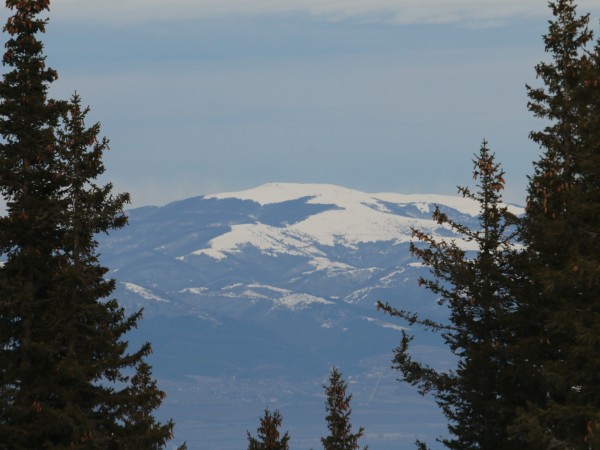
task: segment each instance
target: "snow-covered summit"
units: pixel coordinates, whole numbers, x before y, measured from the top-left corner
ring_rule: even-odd
[[[361,404],[385,416],[407,404],[405,393],[398,397],[398,407],[392,405],[396,375],[388,376],[390,351],[396,347],[407,324],[376,311],[375,301],[389,302],[392,306],[443,322],[448,314],[433,293],[419,287],[419,277],[430,277],[429,269],[410,253],[411,226],[445,239],[461,239],[430,219],[436,204],[453,220],[471,227],[478,227],[478,204],[455,196],[368,193],[325,184],[272,183],[244,191],[189,198],[162,206],[128,210],[129,226],[98,237],[103,265],[110,267],[117,282],[115,296],[131,313],[144,308],[144,323],[131,338],[152,342],[156,351],[154,369],[171,387],[171,408],[177,408],[184,424],[191,408],[203,408],[211,419],[215,410],[228,411],[223,405],[257,408],[250,413],[253,422],[263,404],[306,404],[314,399],[315,412],[322,408],[320,393],[323,378],[334,363],[353,376],[353,391]],[[454,360],[435,347],[437,340],[430,339],[414,349],[423,353],[414,355],[448,370]],[[432,413],[425,411],[423,423],[431,421]],[[270,400],[275,389],[282,399]],[[414,437],[414,428],[402,432]],[[394,426],[404,419],[394,417]],[[418,340],[418,329],[411,327]]]
[[[247,287],[256,284],[275,286],[307,300],[304,294],[326,299],[338,298],[350,303],[372,302],[373,289],[395,289],[404,284],[413,271],[422,269],[411,257],[408,247],[414,228],[440,239],[451,240],[466,250],[474,249],[474,243],[464,240],[447,227],[432,220],[432,213],[437,205],[455,221],[473,228],[478,226],[479,205],[474,201],[456,196],[385,193],[372,194],[328,184],[269,183],[249,190],[224,193],[188,199],[158,208],[130,211],[130,226],[106,239],[103,249],[105,255],[111,254],[124,292],[142,302],[154,299],[153,307],[162,308],[175,298],[186,296],[193,298],[230,298],[223,294],[222,287],[237,283]],[[287,300],[283,302],[269,293],[276,304],[291,305]],[[238,293],[242,296],[253,290],[249,288]],[[510,207],[517,215],[523,211]]]
[[[479,214],[479,205],[474,201],[455,195],[423,194],[405,194],[384,192],[380,193],[368,193],[331,184],[307,183],[294,183],[274,182],[264,184],[257,187],[241,191],[220,193],[205,196],[205,198],[212,198],[219,199],[234,198],[244,200],[250,200],[265,205],[294,200],[306,197],[312,197],[309,203],[318,204],[334,204],[340,207],[344,207],[358,203],[362,203],[366,205],[377,205],[383,203],[390,203],[398,205],[406,205],[411,204],[418,205],[423,212],[430,212],[430,206],[435,204],[444,205],[460,212],[474,217]],[[523,213],[522,208],[517,206],[509,205],[509,210],[516,214]]]
[[[342,208],[360,204],[376,206],[386,202],[402,205],[413,204],[427,205],[439,203],[450,206],[459,211],[474,216],[478,214],[478,207],[476,203],[468,199],[456,196],[445,196],[441,195],[382,193],[372,194],[335,185],[327,184],[311,184],[274,182],[261,185],[257,187],[242,191],[213,194],[205,197],[218,199],[235,198],[243,200],[250,200],[265,205],[300,199],[306,197],[312,197],[309,203],[318,204],[334,204]]]
[[[245,224],[232,227],[231,231],[210,241],[210,247],[197,250],[194,254],[204,254],[220,259],[228,253],[234,253],[244,246],[250,245],[272,254],[282,253],[311,256],[321,256],[317,246],[330,246],[341,245],[352,247],[360,243],[386,241],[401,243],[410,241],[413,227],[427,231],[435,235],[447,236],[450,231],[431,221],[431,215],[436,205],[454,210],[459,214],[475,218],[479,213],[479,206],[476,201],[456,196],[384,193],[371,194],[338,186],[325,184],[268,183],[249,190],[210,195],[204,198],[250,200],[264,206],[307,198],[306,204],[331,205],[330,209],[311,215],[298,222],[284,226],[270,226],[260,223]],[[511,207],[514,213],[520,213],[518,207]]]

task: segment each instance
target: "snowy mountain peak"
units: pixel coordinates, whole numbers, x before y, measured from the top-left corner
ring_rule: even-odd
[[[478,203],[456,196],[426,195],[407,195],[391,193],[370,194],[329,184],[270,183],[245,191],[217,194],[180,201],[158,208],[146,208],[130,211],[130,227],[113,234],[104,242],[103,253],[111,256],[123,292],[143,304],[151,303],[153,308],[163,308],[170,304],[181,304],[177,299],[189,300],[194,305],[199,298],[230,298],[222,292],[224,286],[240,283],[247,288],[235,295],[245,299],[252,283],[289,290],[284,300],[269,291],[261,292],[261,296],[271,296],[276,304],[296,308],[300,305],[318,305],[316,298],[339,299],[352,304],[373,301],[372,289],[395,289],[404,284],[407,274],[419,269],[408,250],[414,228],[438,238],[451,240],[466,250],[474,249],[474,243],[463,240],[449,228],[432,220],[431,215],[436,205],[454,220],[471,228],[478,228]],[[523,212],[514,206],[513,212]]]
[[[353,376],[357,405],[382,414],[372,421],[380,428],[381,420],[407,403],[405,394],[399,395],[399,405],[390,406],[396,376],[382,376],[389,371],[389,351],[397,345],[405,325],[375,311],[376,300],[444,322],[447,312],[434,295],[419,287],[418,278],[428,276],[428,269],[410,254],[411,226],[468,248],[459,236],[430,219],[436,204],[453,220],[474,229],[479,226],[477,203],[460,197],[432,195],[372,194],[325,184],[272,183],[247,190],[186,199],[160,207],[141,208],[128,211],[130,226],[99,237],[103,265],[110,267],[117,282],[115,297],[130,311],[144,310],[140,342],[151,341],[156,351],[155,370],[160,377],[169,380],[172,415],[204,438],[212,427],[224,436],[223,428],[209,425],[216,412],[248,408],[253,421],[265,405],[311,405],[312,411],[322,411],[322,381],[334,364]],[[426,359],[446,364],[447,356],[428,343],[422,347]],[[206,411],[206,422],[190,420],[190,411],[196,413],[200,407]],[[224,448],[195,443],[194,448]],[[423,422],[431,420],[431,413],[425,410]],[[414,442],[415,430],[405,432]],[[235,432],[251,426],[237,424]],[[275,390],[282,399],[270,400]],[[393,417],[394,426],[406,419]],[[227,423],[232,414],[224,414]]]
[[[295,200],[306,197],[313,197],[311,203],[321,203],[334,204],[345,203],[350,199],[355,202],[358,199],[368,199],[369,195],[364,193],[339,186],[327,184],[315,184],[283,183],[275,182],[264,184],[254,188],[242,191],[216,194],[206,196],[206,198],[214,198],[218,199],[233,198],[244,200],[249,200],[265,205]]]
[[[230,231],[211,240],[208,246],[194,251],[192,255],[206,255],[216,259],[223,259],[228,254],[239,253],[244,246],[252,246],[269,255],[284,254],[315,258],[323,256],[323,246],[333,247],[337,245],[353,248],[362,243],[385,241],[404,243],[412,239],[412,228],[421,229],[438,236],[449,236],[451,231],[431,221],[431,215],[436,205],[455,211],[454,215],[464,216],[464,221],[475,220],[479,212],[479,205],[475,201],[455,196],[429,195],[408,195],[389,193],[370,194],[334,185],[324,184],[269,183],[249,190],[211,195],[204,198],[250,200],[262,206],[266,206],[305,199],[305,205],[329,205],[327,209],[307,216],[297,222],[274,226],[257,221],[232,226]],[[463,243],[466,249],[469,244]],[[303,207],[299,203],[296,208]]]
[[[385,210],[385,204],[389,203],[400,206],[415,205],[424,213],[431,213],[433,205],[444,205],[465,214],[475,217],[479,214],[479,205],[474,201],[458,196],[431,194],[368,193],[331,184],[310,184],[273,182],[261,185],[247,190],[214,194],[205,196],[204,198],[250,200],[264,206],[309,197],[308,203],[315,204],[328,204],[335,205],[341,208],[350,208],[361,204]],[[518,214],[522,213],[522,208],[514,206],[508,206],[512,213]]]

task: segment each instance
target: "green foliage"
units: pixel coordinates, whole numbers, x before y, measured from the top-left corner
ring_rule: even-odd
[[[127,221],[122,209],[129,200],[128,194],[113,195],[111,184],[98,185],[96,179],[103,173],[102,154],[109,147],[106,139],[98,139],[100,126],[85,127],[86,109],[82,109],[77,94],[68,102],[48,99],[48,85],[57,78],[56,72],[46,67],[42,44],[35,35],[45,30],[46,21],[36,17],[48,8],[49,0],[9,0],[6,5],[14,11],[4,29],[10,36],[2,62],[10,68],[0,83],[0,192],[6,201],[7,212],[0,220],[0,252],[6,260],[0,271],[0,448],[13,450],[38,448],[57,449],[160,449],[171,438],[173,423],[157,423],[151,415],[165,397],[151,378],[150,367],[143,361],[151,350],[149,344],[131,353],[123,336],[135,326],[142,313],[127,316],[115,300],[108,299],[114,288],[114,281],[104,278],[109,270],[98,263],[96,235],[124,226]]]
[[[449,428],[452,438],[443,441],[446,447],[454,449],[510,449],[529,448],[508,433],[507,428],[514,418],[516,405],[524,405],[524,401],[514,389],[513,352],[517,344],[514,340],[513,323],[515,304],[511,294],[514,278],[510,263],[513,253],[516,218],[502,204],[501,192],[504,187],[503,172],[484,142],[474,161],[474,177],[478,182],[478,192],[472,193],[468,188],[458,188],[463,196],[475,200],[480,206],[480,229],[473,230],[454,221],[436,207],[433,217],[438,224],[452,229],[474,248],[476,252],[468,252],[454,240],[438,238],[415,229],[412,234],[418,241],[411,243],[411,252],[430,268],[433,279],[420,278],[419,283],[438,296],[450,313],[449,323],[441,323],[379,303],[378,307],[388,314],[402,319],[412,326],[420,326],[435,333],[440,333],[446,345],[458,359],[457,368],[449,372],[443,372],[413,359],[410,353],[410,344],[414,337],[404,330],[400,346],[395,350],[394,367],[402,374],[402,380],[418,387],[420,394],[432,394],[449,421]],[[424,443],[418,443],[419,448],[426,448]]]
[[[596,356],[600,345],[600,131],[600,54],[598,45],[591,51],[587,48],[593,37],[588,28],[589,14],[578,18],[574,2],[567,0],[550,3],[554,17],[545,38],[546,50],[552,57],[551,62],[538,64],[536,71],[544,86],[537,89],[529,88],[530,110],[547,123],[543,130],[531,133],[531,137],[544,151],[529,182],[527,210],[521,229],[522,240],[526,249],[522,256],[521,267],[530,283],[524,287],[519,299],[522,323],[529,323],[520,337],[530,370],[539,373],[545,395],[543,401],[534,401],[521,411],[519,423],[513,430],[527,436],[530,441],[542,443],[546,448],[567,449],[600,448],[600,359]]]
[[[276,410],[272,413],[266,408],[264,414],[264,415],[260,420],[260,425],[257,431],[257,438],[254,437],[247,431],[248,442],[249,440],[248,450],[288,450],[289,448],[288,443],[290,438],[287,431],[284,435],[280,437],[279,427],[281,426],[282,418],[278,410]]]
[[[428,449],[427,445],[423,442],[419,440],[418,439],[415,443],[417,450],[428,450]]]
[[[357,433],[352,433],[352,426],[350,420],[351,411],[350,404],[352,396],[346,393],[347,385],[338,369],[334,367],[331,372],[328,385],[324,386],[326,397],[326,410],[327,414],[326,419],[329,432],[329,435],[321,439],[324,450],[358,450],[361,448],[357,441],[364,435],[364,430],[361,426]],[[364,446],[364,450],[368,448]]]
[[[500,197],[495,195],[502,186],[501,173],[494,168],[487,179],[481,163],[490,158],[482,151],[476,163],[476,175],[480,180],[480,193],[474,197],[463,189],[463,194],[477,200],[481,206],[481,231],[472,232],[451,221],[438,210],[433,218],[462,234],[477,246],[477,255],[472,259],[459,247],[416,231],[415,235],[421,245],[413,245],[412,251],[432,269],[434,280],[421,280],[422,284],[440,297],[450,310],[450,324],[442,324],[382,305],[384,311],[441,334],[449,347],[459,358],[458,369],[446,373],[412,360],[409,349],[412,336],[405,333],[396,354],[395,363],[404,380],[419,387],[421,394],[432,392],[450,422],[449,428],[454,438],[444,442],[449,448],[485,448],[594,449],[600,446],[600,305],[600,43],[589,49],[593,36],[588,27],[589,15],[578,16],[573,0],[560,0],[549,2],[554,17],[543,40],[552,61],[539,63],[535,68],[542,87],[528,87],[530,112],[545,121],[545,128],[529,135],[543,149],[529,182],[526,215],[517,222],[520,252],[510,251],[511,236],[506,225],[515,222],[499,206]],[[483,166],[494,167],[491,160]]]

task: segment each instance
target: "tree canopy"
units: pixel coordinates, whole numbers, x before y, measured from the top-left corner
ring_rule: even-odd
[[[6,5],[13,12],[3,29],[9,36],[2,63],[9,68],[0,82],[0,191],[6,203],[6,212],[0,219],[0,252],[4,261],[0,269],[0,449],[162,449],[172,436],[173,422],[158,423],[151,414],[161,403],[164,393],[157,388],[145,359],[151,351],[149,344],[130,351],[125,335],[136,326],[142,312],[128,315],[111,296],[116,282],[106,278],[108,270],[99,263],[95,235],[125,226],[127,219],[123,209],[130,199],[127,194],[112,194],[112,184],[99,185],[98,177],[105,171],[101,156],[108,148],[108,139],[99,137],[100,125],[85,126],[86,113],[77,94],[67,101],[48,98],[49,85],[57,78],[57,72],[46,66],[43,45],[37,36],[45,31],[47,20],[38,17],[49,9],[49,0],[7,0]]]
[[[364,430],[361,426],[356,433],[352,433],[352,425],[350,421],[351,411],[350,402],[352,398],[351,394],[346,393],[347,385],[338,369],[334,367],[331,371],[328,384],[324,386],[326,398],[325,409],[326,407],[326,420],[329,433],[326,437],[321,438],[321,442],[324,450],[358,450],[361,448],[357,441],[364,435]],[[367,450],[366,446],[363,450]]]
[[[450,438],[442,441],[449,448],[499,448],[582,449],[600,448],[600,360],[598,356],[600,341],[600,43],[592,47],[593,35],[588,27],[589,15],[579,16],[573,0],[557,0],[549,3],[553,16],[543,43],[552,60],[536,65],[536,72],[542,86],[527,86],[530,112],[545,122],[543,129],[531,132],[530,137],[543,151],[529,180],[525,214],[519,218],[511,217],[501,205],[502,174],[484,144],[476,160],[474,177],[480,181],[477,195],[461,188],[462,194],[479,202],[481,209],[480,230],[470,230],[451,220],[437,209],[433,218],[477,246],[472,256],[457,244],[415,230],[412,251],[430,268],[433,278],[419,281],[447,304],[450,314],[449,323],[440,323],[380,304],[384,311],[403,319],[411,325],[422,326],[442,335],[447,347],[459,358],[456,370],[444,372],[412,359],[410,352],[411,335],[405,332],[393,362],[405,381],[417,386],[422,394],[432,393],[449,421]]]
[[[255,437],[248,432],[247,431],[248,443],[248,450],[288,450],[290,438],[288,432],[285,432],[282,437],[279,429],[282,423],[282,418],[280,412],[276,410],[272,412],[267,408],[260,420],[260,424],[257,430],[257,436]]]
[[[401,372],[402,380],[418,387],[420,394],[431,393],[449,421],[449,430],[452,437],[443,441],[448,448],[457,449],[484,448],[488,449],[529,448],[507,433],[507,426],[515,417],[515,403],[524,406],[524,401],[514,394],[514,380],[512,353],[515,345],[512,330],[515,305],[511,293],[512,277],[510,259],[513,253],[516,218],[502,203],[501,193],[504,187],[504,173],[484,142],[474,160],[474,177],[478,182],[478,190],[474,193],[467,188],[459,188],[462,195],[477,202],[480,206],[479,228],[471,229],[451,219],[437,207],[433,215],[434,220],[458,234],[462,241],[432,236],[414,228],[413,235],[416,239],[411,245],[411,250],[430,270],[433,278],[420,277],[419,283],[438,296],[449,311],[449,322],[440,322],[421,317],[413,312],[395,309],[388,304],[379,303],[378,307],[388,314],[402,319],[412,326],[419,326],[441,335],[445,344],[457,358],[457,368],[449,372],[439,370],[429,365],[413,359],[410,352],[413,336],[404,330],[400,346],[395,350],[394,367]],[[476,250],[471,252],[460,243],[470,243]]]

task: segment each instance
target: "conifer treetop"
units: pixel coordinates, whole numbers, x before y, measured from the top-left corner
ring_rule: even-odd
[[[352,433],[352,426],[350,421],[351,411],[350,403],[352,395],[346,393],[347,385],[342,376],[341,372],[335,367],[333,367],[330,374],[328,384],[324,386],[326,398],[325,408],[327,413],[326,418],[329,435],[320,439],[324,450],[358,450],[361,448],[357,441],[364,435],[364,428],[360,427],[357,433]],[[363,449],[367,450],[367,446]]]
[[[279,429],[282,423],[282,417],[279,411],[270,412],[268,408],[266,408],[263,416],[260,420],[260,425],[257,430],[257,436],[255,437],[248,432],[247,431],[248,445],[248,450],[289,450],[289,443],[290,437],[287,431],[281,436]]]

